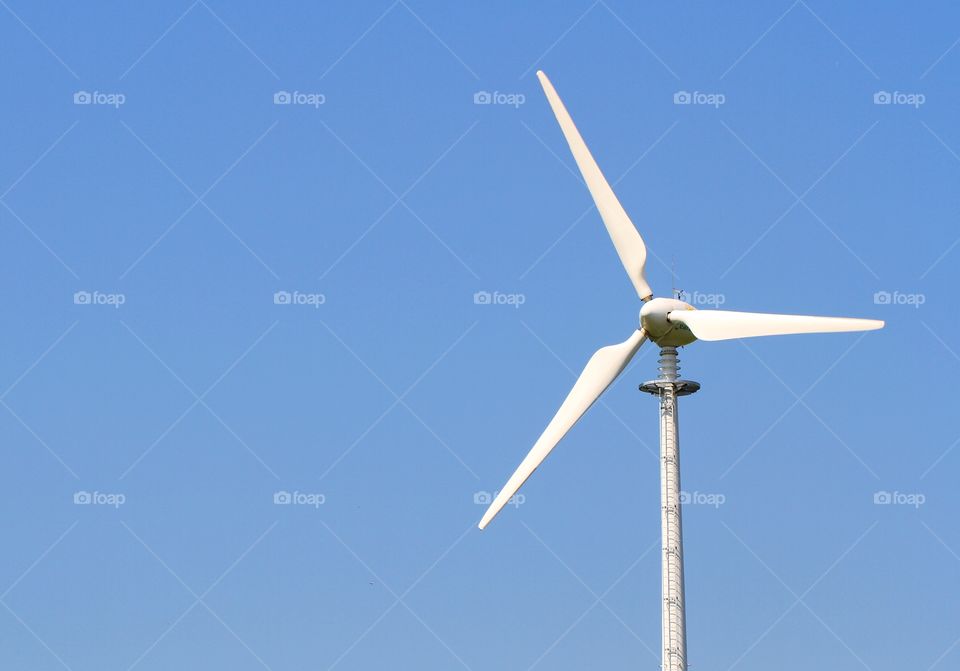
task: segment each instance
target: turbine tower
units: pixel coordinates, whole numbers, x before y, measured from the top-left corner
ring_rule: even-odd
[[[622,343],[601,348],[592,356],[559,409],[523,461],[496,496],[479,523],[480,530],[485,528],[581,417],[620,374],[648,338],[660,347],[659,377],[640,386],[640,390],[658,396],[660,404],[660,473],[661,477],[662,671],[687,671],[684,575],[677,398],[697,392],[700,384],[679,378],[677,348],[698,340],[711,341],[773,335],[877,330],[885,324],[878,320],[706,310],[701,311],[679,299],[654,298],[645,273],[647,247],[594,160],[552,84],[542,71],[537,72],[538,78],[621,261],[642,303],[637,330]]]
[[[659,361],[659,377],[640,386],[640,390],[658,396],[660,403],[661,534],[662,600],[662,668],[666,671],[683,671],[687,668],[682,521],[679,442],[677,397],[693,394],[700,389],[699,383],[680,379],[676,347],[663,347]]]

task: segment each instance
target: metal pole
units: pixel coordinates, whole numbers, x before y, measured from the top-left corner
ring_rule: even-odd
[[[662,567],[662,671],[687,671],[687,663],[682,527],[677,397],[698,391],[699,383],[678,379],[678,363],[676,347],[662,347],[658,379],[641,385],[641,390],[658,395],[660,402],[660,432]]]

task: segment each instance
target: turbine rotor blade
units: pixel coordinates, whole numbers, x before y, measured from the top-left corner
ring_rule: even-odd
[[[849,332],[875,330],[884,327],[884,322],[879,320],[833,317],[773,314],[711,310],[677,310],[669,312],[666,318],[671,322],[684,324],[700,340],[713,341],[761,336],[814,333]]]
[[[622,343],[604,347],[594,353],[558,411],[527,455],[488,508],[479,524],[479,529],[484,529],[513,496],[559,442],[625,368],[647,338],[646,333],[640,328]]]
[[[556,91],[544,72],[538,70],[537,75],[568,144],[624,267],[640,298],[645,301],[653,295],[645,276],[645,267],[647,251],[643,240],[602,173]]]

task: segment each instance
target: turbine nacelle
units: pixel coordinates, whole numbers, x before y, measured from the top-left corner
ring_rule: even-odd
[[[654,298],[643,303],[640,313],[640,324],[650,340],[662,347],[669,346],[674,347],[687,345],[694,342],[697,338],[684,323],[670,320],[670,313],[677,311],[691,311],[697,309],[687,303],[678,299],[662,298]]]

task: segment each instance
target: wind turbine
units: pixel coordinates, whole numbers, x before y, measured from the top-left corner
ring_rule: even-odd
[[[660,397],[660,420],[662,617],[662,671],[687,671],[682,538],[677,398],[698,391],[700,384],[678,378],[677,347],[690,344],[697,340],[712,341],[771,335],[877,330],[885,324],[878,320],[706,310],[699,310],[679,299],[655,297],[645,277],[646,245],[600,170],[548,77],[538,70],[538,78],[621,261],[642,303],[639,328],[622,343],[603,347],[591,357],[560,408],[522,462],[497,495],[478,524],[483,530],[545,459],[563,437],[620,374],[647,339],[660,346],[659,377],[640,386],[641,390]]]

